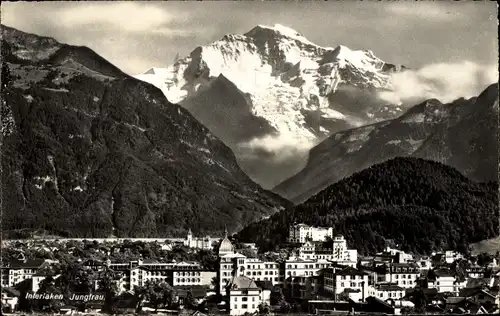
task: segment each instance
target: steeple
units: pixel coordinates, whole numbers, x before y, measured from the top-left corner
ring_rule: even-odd
[[[227,238],[228,237],[227,226],[228,225],[225,225],[224,236],[224,238]]]

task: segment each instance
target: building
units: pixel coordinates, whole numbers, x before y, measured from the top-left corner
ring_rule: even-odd
[[[333,262],[325,260],[307,260],[295,257],[292,257],[285,261],[284,266],[284,275],[285,279],[299,277],[310,277],[319,275],[319,274],[322,269],[333,267],[331,266],[335,264]]]
[[[2,287],[12,287],[26,280],[31,280],[38,270],[50,264],[48,260],[28,260],[18,260],[7,262],[5,266],[2,267],[2,274],[1,283]]]
[[[369,295],[368,274],[355,268],[347,267],[341,270],[337,270],[332,268],[324,270],[324,291],[332,295],[337,300],[341,299],[341,294],[346,294],[347,296],[355,301],[364,301]]]
[[[325,246],[325,242],[313,241],[306,241],[299,249],[299,258],[307,260],[328,260],[355,267],[357,263],[358,255],[356,249],[347,249],[347,243],[345,239],[342,235],[337,235],[331,240],[332,245]]]
[[[310,241],[325,241],[327,237],[333,238],[333,228],[331,227],[327,228],[323,227],[315,227],[309,226],[305,224],[295,224],[289,227],[289,234],[288,241],[292,243],[300,243],[302,244],[309,240]]]
[[[213,278],[216,276],[216,272],[204,271],[199,263],[189,262],[176,262],[162,263],[154,261],[139,261],[131,264],[130,275],[130,289],[132,289],[136,286],[143,286],[148,281],[164,281],[174,286],[210,286]]]
[[[184,241],[184,245],[191,248],[200,249],[210,250],[213,249],[214,244],[219,242],[221,238],[213,238],[209,236],[201,237],[194,237],[192,233],[191,229],[189,229],[186,239]]]
[[[466,272],[468,277],[471,278],[484,278],[486,270],[485,268],[476,264],[466,268]]]
[[[376,269],[377,273],[377,278],[375,284],[383,283],[387,283],[394,284],[400,287],[405,288],[412,288],[416,286],[417,279],[420,275],[420,271],[419,267],[415,264],[411,263],[390,263],[380,267]]]
[[[270,281],[272,285],[277,285],[282,283],[280,279],[280,264],[275,262],[262,261],[256,258],[242,258],[243,259],[236,261],[236,276],[245,276],[254,280],[255,281]]]
[[[385,301],[389,299],[395,300],[399,300],[403,298],[404,297],[406,292],[405,289],[397,285],[393,284],[376,284],[375,287],[374,292],[374,296]]]
[[[219,285],[216,291],[223,296],[225,296],[227,292],[226,289],[227,284],[237,275],[238,270],[238,266],[241,267],[245,265],[245,261],[246,257],[243,255],[235,252],[235,249],[231,242],[227,236],[227,229],[225,235],[219,246],[218,254],[219,256],[219,266],[218,273]],[[240,269],[239,273],[244,273],[245,270]]]
[[[427,276],[428,279],[427,284],[428,289],[436,289],[440,293],[448,292],[451,293],[458,294],[460,290],[466,286],[466,281],[458,281],[451,273],[448,269],[436,269],[430,271]]]
[[[230,315],[243,315],[247,313],[251,314],[259,311],[259,305],[262,303],[270,305],[269,299],[270,295],[269,290],[263,290],[256,285],[255,281],[245,276],[234,276],[226,287],[226,295],[229,301]]]
[[[418,267],[420,271],[421,275],[424,274],[426,274],[427,271],[433,268],[431,258],[427,256],[423,256],[418,258],[414,261],[415,263]]]
[[[463,259],[463,255],[457,252],[453,251],[445,251],[445,262],[449,264],[450,264],[459,259]]]

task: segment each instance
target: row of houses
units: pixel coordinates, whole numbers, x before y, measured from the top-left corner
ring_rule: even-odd
[[[367,311],[373,306],[387,313],[396,313],[401,308],[414,305],[407,299],[415,288],[423,289],[429,293],[437,293],[434,307],[442,309],[452,309],[449,297],[464,298],[463,305],[453,307],[470,310],[469,301],[474,301],[476,305],[482,302],[498,303],[498,286],[500,273],[487,275],[485,267],[468,265],[464,275],[459,276],[450,269],[450,264],[461,258],[459,254],[448,252],[427,257],[416,257],[400,250],[388,248],[370,257],[358,257],[356,249],[348,249],[347,242],[342,235],[333,235],[333,229],[310,230],[303,223],[293,228],[293,243],[300,244],[296,253],[283,260],[269,261],[248,257],[238,252],[226,234],[218,246],[219,265],[217,271],[207,271],[197,262],[160,262],[153,260],[136,260],[125,263],[101,262],[91,260],[81,263],[88,268],[100,272],[110,268],[115,271],[121,292],[131,291],[135,286],[142,286],[148,281],[164,281],[179,289],[204,288],[206,294],[212,290],[223,298],[222,303],[232,316],[257,312],[260,305],[270,305],[270,292],[281,289],[293,300],[310,302],[315,310],[333,306],[336,310],[346,302],[362,311]],[[26,280],[31,280],[32,291],[37,292],[41,280],[52,274],[46,268],[55,262],[47,260],[21,260],[2,267],[2,287],[11,287]],[[465,295],[464,290],[479,288],[474,282],[479,280],[483,281],[480,288],[486,299],[475,298]],[[192,234],[188,234],[189,245],[201,248],[208,247],[209,239],[194,242]]]

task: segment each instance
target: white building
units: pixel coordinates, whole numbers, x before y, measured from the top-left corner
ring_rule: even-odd
[[[331,267],[334,263],[326,260],[310,260],[292,257],[285,261],[284,278],[305,277],[310,277],[319,275],[320,270]]]
[[[308,240],[315,241],[325,241],[327,237],[333,238],[333,228],[331,227],[327,228],[323,227],[315,227],[309,226],[305,224],[294,224],[289,229],[289,234],[288,241],[292,243],[304,243]]]
[[[184,245],[191,248],[198,249],[202,249],[209,250],[213,249],[214,242],[215,243],[220,242],[220,238],[213,238],[209,236],[201,237],[194,237],[192,233],[191,229],[189,229],[186,239],[184,241]]]
[[[279,263],[262,261],[256,258],[242,258],[242,260],[236,260],[236,276],[245,276],[254,280],[255,281],[271,281],[273,285],[280,284],[280,267]]]
[[[211,285],[212,278],[216,276],[216,272],[206,271],[203,270],[199,263],[189,262],[172,262],[164,263],[149,261],[139,261],[137,265],[133,265],[130,271],[130,289],[132,289],[136,286],[143,286],[148,281],[160,282],[163,281],[167,282],[173,286],[192,286]]]
[[[383,283],[387,283],[394,284],[400,287],[405,288],[413,288],[417,285],[416,281],[420,274],[420,270],[417,265],[413,264],[405,263],[394,263],[388,264],[377,269],[377,275],[376,284]]]
[[[385,247],[387,248],[382,252],[377,254],[379,256],[385,256],[383,255],[389,256],[394,258],[393,261],[395,263],[404,263],[413,262],[414,260],[413,255],[411,254],[406,253],[403,251],[398,249],[394,249],[389,247]]]
[[[37,273],[39,269],[50,264],[50,262],[46,260],[18,260],[14,261],[6,262],[6,265],[2,267],[2,278],[1,276],[2,287],[12,287],[21,282],[32,279],[33,275]]]
[[[236,276],[231,279],[226,288],[226,294],[229,300],[230,315],[243,315],[246,313],[253,313],[258,312],[260,303],[270,304],[268,298],[270,297],[270,293],[263,293],[270,291],[259,288],[253,280],[244,276]]]
[[[352,267],[348,267],[341,270],[329,269],[324,270],[324,290],[333,295],[338,299],[341,294],[347,294],[352,300],[363,301],[374,292],[368,284],[368,274]]]
[[[226,285],[231,281],[233,277],[237,275],[238,270],[238,266],[244,266],[246,257],[242,254],[236,253],[234,247],[231,242],[227,236],[227,232],[226,230],[224,239],[220,243],[218,252],[219,258],[219,285],[217,290],[222,296],[226,296]],[[244,274],[244,270],[239,272]]]
[[[328,260],[336,262],[340,264],[355,267],[357,263],[358,254],[356,249],[347,249],[347,243],[342,235],[338,235],[333,238],[333,243],[331,248],[324,248],[322,242],[306,241],[299,249],[299,258],[306,260]]]
[[[454,261],[459,259],[463,259],[463,255],[457,252],[453,251],[446,251],[445,254],[445,262],[450,264],[454,262]]]
[[[460,282],[451,274],[449,270],[443,269],[437,269],[429,272],[428,277],[428,282],[427,287],[430,289],[437,289],[439,293],[448,292],[453,293],[457,295],[461,289],[465,287],[467,282],[465,281]]]
[[[427,271],[433,269],[431,257],[424,256],[415,260],[415,264],[418,266],[421,273],[422,274],[423,274]]]
[[[399,286],[392,284],[380,284],[375,286],[375,294],[374,296],[385,301],[389,299],[398,300],[402,299],[405,295],[405,289]]]

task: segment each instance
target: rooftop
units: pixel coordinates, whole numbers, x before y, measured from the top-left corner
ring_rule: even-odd
[[[368,274],[362,271],[352,267],[346,267],[346,268],[336,273],[336,275],[358,275],[363,276],[368,275]]]
[[[230,290],[251,289],[258,289],[260,288],[256,285],[255,281],[245,276],[236,276],[229,282],[227,286]]]

